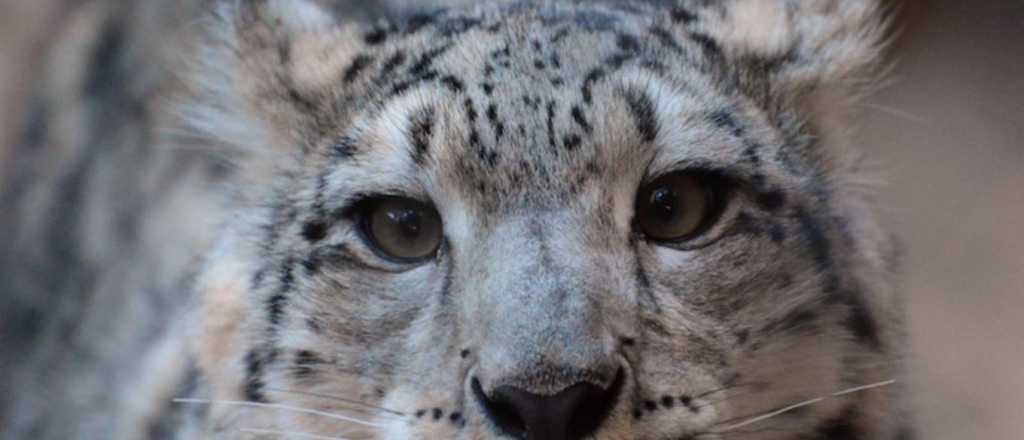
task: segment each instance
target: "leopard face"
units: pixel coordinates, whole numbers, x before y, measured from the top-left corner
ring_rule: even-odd
[[[195,127],[241,151],[237,210],[200,278],[194,351],[214,404],[205,429],[220,436],[313,435],[325,438],[728,439],[895,439],[896,387],[888,386],[897,369],[900,330],[886,261],[889,245],[854,180],[843,130],[846,99],[874,64],[879,39],[877,11],[870,2],[686,2],[620,3],[518,2],[416,15],[372,26],[340,24],[313,2],[268,1],[219,9],[211,42],[201,48],[194,101],[184,108]]]

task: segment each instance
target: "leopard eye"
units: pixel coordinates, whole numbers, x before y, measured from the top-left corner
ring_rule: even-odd
[[[366,203],[362,211],[361,220],[363,232],[369,243],[378,253],[400,262],[413,262],[426,259],[434,255],[442,242],[442,223],[439,215],[433,207],[415,200],[399,197],[384,197]]]
[[[707,231],[714,223],[722,205],[721,192],[715,178],[700,173],[688,172],[677,172],[663,176],[644,186],[639,192],[636,203],[636,223],[638,230],[651,240],[665,242],[680,242],[692,239]]]

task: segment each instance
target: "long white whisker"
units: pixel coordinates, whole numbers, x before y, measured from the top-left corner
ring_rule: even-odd
[[[402,417],[407,417],[405,413],[380,406],[370,404],[356,400],[329,395],[311,392],[272,388],[267,388],[268,391],[314,397],[344,403],[355,406],[361,407],[365,410],[371,410],[380,412],[391,415]]]
[[[280,410],[315,415],[332,419],[345,421],[366,426],[378,428],[384,427],[384,425],[346,416],[319,411],[311,409],[295,407],[286,405],[244,401],[222,400],[192,399],[177,398],[171,401],[175,403],[186,404],[203,404],[207,405],[218,404],[253,407]]]
[[[892,385],[896,383],[895,379],[881,382],[875,383],[846,389],[832,393],[826,396],[817,397],[794,404],[730,425],[718,430],[713,431],[712,433],[725,433],[787,413],[797,409],[812,405],[828,399]]]
[[[242,428],[238,431],[248,433],[276,435],[318,440],[351,440],[343,437],[335,437],[323,436],[301,432],[287,431],[281,431],[261,429]]]

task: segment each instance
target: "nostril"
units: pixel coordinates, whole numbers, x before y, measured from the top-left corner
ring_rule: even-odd
[[[554,395],[548,396],[534,394],[515,387],[505,386],[497,388],[488,395],[483,390],[478,380],[474,378],[471,384],[474,394],[494,424],[507,435],[520,439],[537,440],[573,440],[583,438],[593,433],[608,416],[614,407],[623,384],[623,374],[620,370],[611,386],[605,388],[589,383],[577,383]]]
[[[497,426],[506,434],[516,438],[526,439],[526,426],[515,407],[510,404],[500,397],[493,399],[488,397],[484,392],[478,379],[473,378],[471,385],[474,395],[484,408],[486,413]]]

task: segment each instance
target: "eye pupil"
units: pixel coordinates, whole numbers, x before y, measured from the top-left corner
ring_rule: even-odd
[[[658,221],[665,223],[671,223],[676,216],[678,210],[676,204],[677,202],[675,193],[670,188],[660,188],[653,193],[651,202],[652,206],[652,213],[656,215]]]

